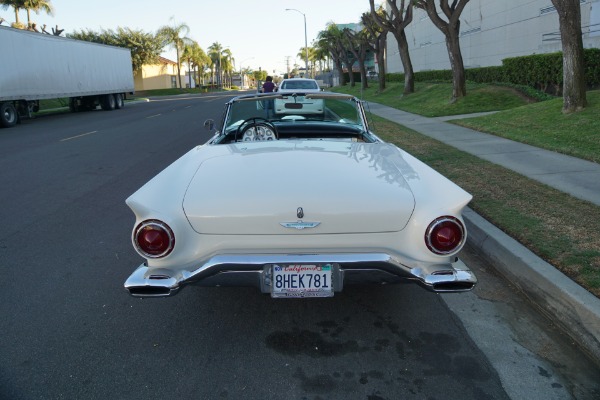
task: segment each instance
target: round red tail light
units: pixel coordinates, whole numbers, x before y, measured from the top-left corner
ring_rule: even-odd
[[[454,217],[448,216],[444,216],[436,219],[429,224],[425,234],[425,242],[430,251],[439,255],[449,255],[461,249],[465,239],[465,229],[461,221]]]
[[[133,242],[136,249],[142,256],[149,258],[159,258],[164,257],[170,253],[173,249],[175,242],[174,234],[167,224],[158,220],[146,220],[139,224],[135,229],[133,233]]]

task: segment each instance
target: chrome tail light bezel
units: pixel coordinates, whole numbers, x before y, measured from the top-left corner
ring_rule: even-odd
[[[134,247],[139,254],[146,258],[155,259],[165,257],[171,253],[175,245],[175,236],[171,228],[163,221],[153,219],[143,221],[137,225],[132,234],[132,240]],[[147,251],[140,243],[140,237],[143,233],[147,233],[150,230],[158,231],[162,238],[166,240],[166,246],[162,247],[158,250],[154,252]]]
[[[466,228],[461,220],[452,216],[443,216],[437,218],[430,223],[425,233],[424,237],[427,248],[434,254],[446,256],[455,254],[461,250],[466,240]],[[441,229],[450,227],[452,229],[455,236],[459,234],[458,240],[453,240],[452,243],[446,246],[439,246],[434,243],[434,237],[439,231]]]

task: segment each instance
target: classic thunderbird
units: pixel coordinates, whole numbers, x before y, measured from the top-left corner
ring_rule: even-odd
[[[156,176],[126,200],[136,217],[132,235],[133,246],[145,260],[124,283],[131,295],[139,297],[171,296],[188,284],[204,286],[253,286],[274,297],[329,297],[351,283],[387,283],[414,282],[434,292],[458,292],[471,290],[477,278],[457,256],[467,237],[461,213],[472,196],[417,159],[392,144],[384,142],[370,130],[362,102],[353,96],[323,92],[283,94],[276,93],[243,95],[228,101],[221,126],[207,143],[195,147]],[[204,124],[213,130],[215,123],[210,119]]]

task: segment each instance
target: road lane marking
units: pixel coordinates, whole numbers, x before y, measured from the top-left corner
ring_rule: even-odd
[[[195,99],[199,99],[204,100],[208,99],[215,100],[221,99],[223,97],[233,97],[235,96],[229,93],[226,93],[218,95],[194,95],[190,96],[180,95],[176,95],[174,96],[182,96],[177,98],[171,97],[159,99],[157,98],[152,99],[148,99],[148,102],[158,102],[175,101]]]
[[[98,131],[93,131],[89,132],[74,136],[66,138],[61,139],[60,141],[66,141],[78,138],[85,136],[90,135],[97,132]]]
[[[154,114],[156,115],[152,115],[145,118],[148,119],[160,116],[161,115],[163,114]]]

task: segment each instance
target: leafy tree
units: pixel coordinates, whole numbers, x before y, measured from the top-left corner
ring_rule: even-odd
[[[343,57],[346,52],[343,42],[343,32],[339,29],[337,25],[331,22],[327,26],[326,30],[319,32],[317,42],[319,47],[327,50],[333,60],[339,76],[340,81],[339,84],[343,87],[346,83],[343,68]]]
[[[5,10],[11,7],[13,8],[15,15],[15,23],[12,25],[17,28],[22,28],[24,27],[19,18],[19,12],[20,10],[25,8],[25,0],[0,0],[0,6]]]
[[[379,25],[375,20],[375,18],[372,13],[362,13],[361,20],[368,34],[367,37],[367,42],[373,51],[377,59],[379,92],[382,92],[385,88],[385,51],[387,40],[388,29],[384,26]],[[384,12],[383,7],[380,6],[376,13],[380,15]]]
[[[222,51],[221,63],[222,61],[222,67],[224,75],[224,79],[228,87],[231,87],[232,78],[234,69],[234,63],[235,61],[233,57],[230,49],[227,48]]]
[[[242,69],[242,85],[243,85],[245,81],[244,78],[246,76],[253,76],[253,72],[254,70],[250,67],[246,67]]]
[[[266,80],[267,75],[267,71],[261,70],[257,70],[259,71],[253,71],[252,74],[253,78],[258,82],[258,81],[262,81]]]
[[[583,110],[587,106],[586,89],[586,82],[584,70],[584,55],[581,25],[581,19],[580,0],[551,0],[558,13],[563,53],[563,113],[570,113]]]
[[[343,69],[344,63],[348,71],[349,84],[354,88],[355,82],[353,72],[353,66],[356,60],[354,59],[350,50],[351,44],[349,39],[343,31],[334,23],[329,23],[324,38],[325,40],[329,41],[329,45],[331,50],[331,54],[338,70],[340,77],[340,85],[346,85]]]
[[[444,34],[453,76],[453,89],[451,101],[453,102],[462,97],[466,96],[466,78],[464,64],[460,47],[459,37],[460,35],[460,16],[469,0],[452,0],[450,5],[448,0],[438,0],[443,15],[448,20],[444,20],[439,14],[435,4],[436,0],[413,0],[416,7],[420,8],[426,11],[430,19],[437,28]]]
[[[229,49],[223,47],[219,42],[215,42],[208,48],[209,52],[208,55],[212,61],[212,66],[211,70],[217,70],[217,82],[220,87],[224,86],[223,85],[223,71],[226,71],[228,68],[232,68],[229,64],[231,57],[231,53]],[[213,76],[214,78],[214,71]]]
[[[349,51],[353,54],[354,58],[358,63],[361,77],[361,88],[364,89],[368,88],[368,83],[365,64],[368,49],[370,47],[367,40],[368,33],[364,28],[357,32],[351,30],[346,28],[343,31],[347,39],[348,46],[347,47]]]
[[[28,26],[31,26],[31,19],[30,12],[33,11],[37,13],[43,11],[50,15],[54,14],[53,13],[53,7],[50,0],[23,0],[23,8],[25,8],[27,12],[27,18]]]
[[[306,77],[310,77],[311,75],[311,71],[313,71],[312,75],[314,76],[314,71],[316,70],[317,52],[315,48],[313,47],[308,47],[308,60],[309,62],[308,67],[309,69],[310,70],[306,71]],[[297,55],[296,56],[301,59],[305,59],[306,57],[307,52],[307,48],[305,47],[301,47]]]
[[[191,43],[191,39],[188,38],[189,28],[185,23],[179,23],[181,24],[170,26],[167,25],[160,28],[157,32],[157,36],[162,39],[164,46],[170,46],[176,50],[176,60],[178,75],[179,87],[182,88],[181,75],[181,61],[180,57],[185,45]]]
[[[123,28],[119,27],[116,31],[110,30],[104,30],[97,32],[90,30],[76,31],[66,36],[71,38],[81,40],[127,48],[131,50],[132,66],[132,70],[136,73],[145,65],[158,63],[158,60],[163,48],[163,44],[162,39],[151,33],[147,33],[140,30],[133,30],[129,28]]]
[[[205,66],[210,65],[210,60],[204,51],[197,42],[194,42],[185,46],[182,53],[182,59],[184,59],[188,65],[188,69],[196,71],[196,77],[200,76],[200,69],[202,69],[202,78],[203,78]],[[191,72],[189,77],[190,81],[190,88],[191,86]]]
[[[386,0],[392,14],[388,14],[381,6],[379,10],[375,10],[374,0],[370,0],[371,17],[381,30],[389,31],[393,34],[397,41],[398,49],[404,72],[404,94],[414,93],[414,73],[409,51],[408,43],[405,31],[406,27],[412,22],[413,16],[413,7],[404,0],[400,1],[399,7],[396,1]]]
[[[317,41],[316,45],[313,47],[314,57],[314,63],[319,65],[319,71],[322,72],[325,70],[324,65],[326,62],[329,54],[328,51],[320,46]]]
[[[324,35],[325,31],[320,31],[314,43],[315,49],[318,59],[322,62],[329,60],[333,61],[333,57],[331,53],[331,47],[328,42]],[[323,67],[320,68],[323,70]]]

